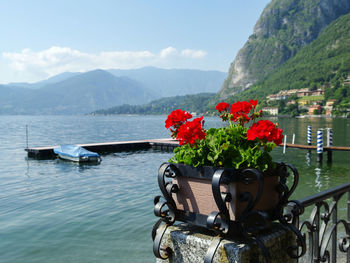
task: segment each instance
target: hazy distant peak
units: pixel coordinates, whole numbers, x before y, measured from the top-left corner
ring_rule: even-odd
[[[65,72],[43,81],[32,84],[39,88],[35,90],[27,88],[23,91],[18,89],[5,89],[0,90],[4,95],[0,97],[0,114],[74,114],[87,113],[99,109],[111,107],[123,104],[143,104],[153,99],[178,95],[195,94],[206,92],[216,93],[219,89],[227,74],[217,71],[185,70],[180,70],[164,69],[152,67],[144,67],[144,68],[129,70],[108,70],[97,69],[82,73]],[[6,85],[3,87],[10,87]]]

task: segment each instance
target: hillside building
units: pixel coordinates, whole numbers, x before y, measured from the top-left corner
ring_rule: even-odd
[[[261,111],[266,112],[270,115],[278,115],[278,111],[279,112],[277,107],[265,107],[261,109],[263,110]]]
[[[322,109],[321,105],[311,105],[308,109],[308,113],[309,115],[320,114],[322,110]]]
[[[332,114],[333,106],[336,101],[335,99],[332,99],[327,101],[325,106],[323,107],[325,111],[325,114],[331,116]]]

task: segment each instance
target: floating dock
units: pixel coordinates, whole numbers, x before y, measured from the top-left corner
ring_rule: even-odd
[[[102,154],[117,152],[121,152],[142,150],[155,149],[165,151],[171,151],[175,148],[179,146],[178,141],[173,139],[153,139],[149,140],[130,141],[114,142],[97,143],[85,144],[76,144],[90,151],[96,152]],[[32,158],[41,159],[48,159],[53,158],[56,156],[52,149],[58,146],[50,146],[48,147],[40,147],[28,148],[24,150],[28,152],[28,157]],[[307,145],[293,144],[287,143],[286,147],[290,148],[294,148],[310,150],[316,150],[318,146]],[[324,151],[350,151],[350,147],[332,146],[327,147],[323,147]],[[282,144],[278,146],[285,146]]]
[[[150,140],[129,141],[115,142],[96,143],[86,144],[76,144],[90,151],[100,153],[98,154],[103,154],[116,152],[133,151],[143,150],[154,149],[165,151],[171,151],[175,148],[179,146],[178,141],[171,139],[154,139]],[[46,159],[55,158],[56,156],[53,150],[56,146],[48,146],[46,147],[40,147],[26,148],[25,150],[30,158],[42,159]]]

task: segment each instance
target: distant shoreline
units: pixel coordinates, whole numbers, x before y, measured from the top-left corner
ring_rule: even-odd
[[[264,117],[268,117],[285,118],[295,118],[299,119],[308,118],[328,118],[332,119],[339,118],[346,119],[349,117],[343,116],[339,116],[319,115],[304,115],[294,116],[294,117],[290,115],[264,115]],[[86,114],[84,115],[91,116],[165,116],[169,114],[165,113],[163,114]],[[212,117],[215,115],[209,114],[196,114],[198,115],[202,115],[208,117]]]

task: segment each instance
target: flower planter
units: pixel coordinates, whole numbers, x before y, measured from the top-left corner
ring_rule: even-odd
[[[173,184],[178,184],[179,190],[172,195],[178,210],[207,215],[214,211],[220,211],[213,197],[212,188],[212,178],[215,172],[221,168],[214,167],[200,167],[196,168],[189,166],[178,164],[174,164],[180,171],[181,175],[173,179]],[[240,173],[241,171],[226,169],[229,173],[226,183],[222,184],[220,187],[221,192],[230,193],[231,197],[231,201],[225,203],[230,216],[230,221],[235,221],[239,219],[242,213],[247,207],[248,202],[240,201],[240,197],[245,193],[251,193],[254,199],[258,194],[259,183],[257,179],[258,178],[250,177],[252,181],[243,182],[244,179]],[[263,174],[262,193],[253,210],[272,211],[278,204],[279,198],[277,190],[278,182],[278,174],[270,174]],[[247,173],[247,177],[252,175]]]
[[[161,241],[167,227],[176,221],[180,221],[212,230],[220,237],[238,235],[254,241],[263,251],[265,258],[268,258],[266,249],[256,236],[260,231],[266,230],[276,218],[283,224],[302,238],[293,225],[289,222],[290,216],[284,216],[283,211],[291,194],[296,188],[298,181],[298,173],[292,166],[273,162],[270,153],[275,146],[281,144],[283,137],[283,130],[269,120],[256,120],[262,117],[262,111],[257,111],[257,100],[237,101],[230,106],[227,102],[220,102],[216,107],[223,122],[228,122],[227,127],[204,129],[204,123],[203,116],[192,120],[192,114],[180,109],[174,111],[166,118],[165,127],[170,130],[172,138],[177,138],[181,147],[175,149],[170,163],[163,163],[158,172],[158,182],[162,195],[154,199],[154,214],[161,218],[156,224],[152,232],[154,243],[153,250],[156,256],[165,259],[170,252],[161,248]],[[210,246],[204,261],[210,263],[221,240],[216,239]],[[289,175],[288,168],[293,172],[293,180],[290,189],[286,183],[286,179]],[[218,165],[228,167],[232,166],[240,169],[213,167]],[[253,122],[249,128],[245,127],[249,122]],[[189,165],[203,166],[196,168]],[[163,221],[165,226],[159,227]],[[255,169],[244,167],[255,167]]]
[[[170,213],[166,219],[170,224],[176,220],[211,229],[216,230],[222,234],[233,234],[237,235],[249,232],[257,232],[268,227],[270,222],[274,220],[282,207],[294,189],[297,183],[297,171],[291,166],[283,164],[277,164],[274,170],[263,173],[255,169],[231,169],[207,166],[201,167],[194,167],[181,164],[175,164],[165,163],[159,168],[158,183],[166,202],[161,202],[162,206],[159,203],[159,198],[155,201],[156,206],[155,211],[156,215],[161,217],[165,215],[163,207],[167,206]],[[290,190],[285,183],[288,175],[287,166],[292,169],[294,176],[294,183]]]

